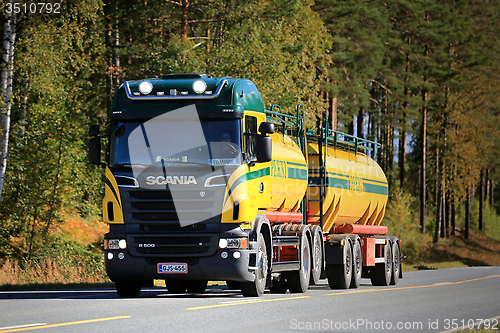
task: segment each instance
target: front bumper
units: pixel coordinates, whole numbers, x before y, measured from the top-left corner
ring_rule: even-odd
[[[250,267],[250,260],[252,251],[247,249],[240,250],[226,249],[218,249],[215,255],[207,257],[189,258],[153,258],[135,257],[129,254],[128,250],[105,250],[105,266],[107,274],[112,281],[135,280],[167,279],[174,280],[198,280],[221,281],[232,280],[230,281],[250,282],[254,281],[255,277],[254,272]],[[188,263],[188,273],[158,273],[158,263]],[[234,255],[235,252],[240,252],[240,257],[236,259]],[[223,253],[227,253],[227,258]]]

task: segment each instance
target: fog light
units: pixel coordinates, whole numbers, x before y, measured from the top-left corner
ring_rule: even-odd
[[[235,259],[239,259],[241,257],[241,253],[239,251],[235,251],[233,254],[233,258]]]
[[[108,260],[112,260],[113,258],[113,253],[109,252],[108,252],[107,256]]]
[[[228,245],[228,241],[227,240],[222,238],[222,239],[219,240],[219,248],[224,249],[225,247],[226,249]]]
[[[221,255],[222,258],[225,259],[228,257],[228,253],[226,252],[222,252]]]
[[[125,239],[121,239],[121,241],[120,239],[118,245],[120,249],[126,249],[127,245],[127,244]]]
[[[122,258],[123,260],[125,256],[124,253],[120,252],[118,255],[118,259],[122,260]]]

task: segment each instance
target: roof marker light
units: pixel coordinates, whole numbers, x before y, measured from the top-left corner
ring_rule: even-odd
[[[198,94],[203,94],[207,88],[207,85],[205,81],[201,80],[196,80],[195,82],[194,80],[192,87],[194,92]]]
[[[153,86],[151,82],[147,81],[141,81],[139,84],[139,89],[140,93],[144,95],[148,95],[153,90]]]

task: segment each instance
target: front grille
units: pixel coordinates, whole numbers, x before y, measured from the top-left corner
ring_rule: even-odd
[[[193,208],[193,202],[176,202],[170,201],[168,202],[132,202],[130,207],[140,210],[182,210],[187,210]],[[212,207],[213,203],[209,201],[205,201],[201,202],[196,202],[196,209],[206,209]]]
[[[172,257],[177,258],[212,255],[217,251],[220,226],[221,211],[224,188],[215,189],[197,188],[178,188],[174,191],[170,191],[168,187],[161,190],[146,190],[142,188],[122,188],[121,191],[127,235],[128,248],[132,255],[155,258],[162,257]]]
[[[196,255],[201,256],[209,256],[214,254],[217,250],[218,234],[180,234],[176,235],[127,235],[127,241],[128,245],[133,255],[142,254],[140,255],[157,256],[174,256],[179,257]]]
[[[207,228],[205,223],[197,223],[192,225],[184,226],[177,225],[153,224],[141,224],[139,228],[140,232],[146,232],[144,233],[155,232],[167,233],[192,232],[198,232],[203,231]]]
[[[154,221],[177,222],[182,221],[182,224],[187,224],[196,223],[205,220],[207,216],[207,212],[192,212],[188,211],[177,213],[179,212],[173,211],[172,212],[160,213],[153,212],[151,213],[132,213],[132,217],[137,220],[142,221]],[[179,213],[182,219],[179,221]]]
[[[203,221],[214,222],[214,217],[219,216],[222,204],[221,193],[217,193],[215,190],[201,191],[197,189],[188,190],[178,189],[172,192],[167,188],[163,190],[149,190],[121,189],[127,194],[124,199],[125,203],[124,207],[130,222],[132,223],[136,222],[140,223],[145,222],[161,222],[167,224],[174,224],[189,225]]]
[[[204,192],[202,199],[203,198],[208,199],[214,197],[216,191],[212,190],[202,190],[204,191],[196,190],[176,190],[173,195],[169,189],[165,190],[135,191],[128,192],[130,197],[142,200],[171,200],[175,198],[177,200],[184,200],[189,199],[200,200],[201,197],[200,192]]]
[[[160,245],[181,245],[190,246],[197,245],[210,242],[210,237],[205,236],[197,237],[193,236],[188,238],[184,237],[158,237],[135,237],[135,241],[138,243],[143,243],[143,244],[155,242],[156,246]]]
[[[165,255],[195,255],[204,254],[208,252],[209,251],[209,247],[197,247],[195,248],[145,248],[137,249],[137,252],[142,254]]]

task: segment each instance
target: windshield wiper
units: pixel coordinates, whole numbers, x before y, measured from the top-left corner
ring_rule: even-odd
[[[151,166],[151,165],[140,163],[121,163],[119,164],[115,164],[111,166],[114,167],[130,168],[134,167],[141,167],[146,168]]]
[[[203,166],[211,166],[207,163],[195,162],[190,161],[186,162],[180,161],[169,161],[167,162],[163,161],[162,164],[163,166],[171,164],[191,164]]]

